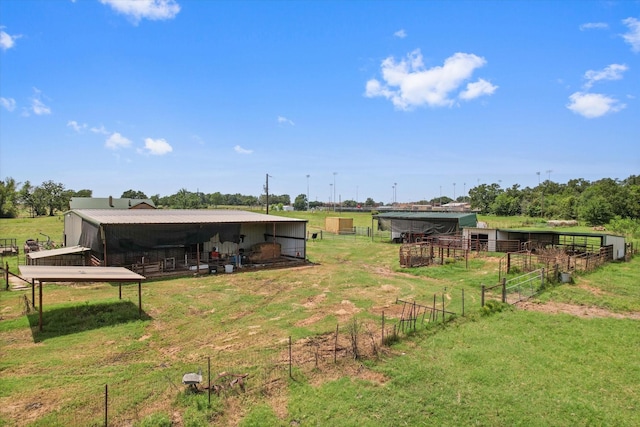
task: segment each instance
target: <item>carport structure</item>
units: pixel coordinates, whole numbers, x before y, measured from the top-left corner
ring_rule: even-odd
[[[32,288],[32,304],[34,304],[35,296],[35,281],[39,282],[39,331],[42,331],[43,293],[43,283],[48,282],[114,282],[119,284],[119,298],[122,299],[122,291],[121,287],[122,283],[138,283],[138,295],[139,315],[142,315],[141,281],[146,279],[146,278],[123,267],[89,267],[67,266],[49,266],[19,265],[20,272],[23,277],[31,280]]]

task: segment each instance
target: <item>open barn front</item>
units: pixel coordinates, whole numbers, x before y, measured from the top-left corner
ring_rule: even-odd
[[[430,236],[439,235],[451,235],[461,233],[464,227],[475,227],[477,224],[477,217],[475,213],[439,212],[387,212],[373,215],[373,219],[377,219],[378,223],[378,230],[385,231],[391,231],[391,237],[393,242],[398,243],[410,243],[423,241]]]
[[[306,262],[306,221],[243,211],[183,210],[106,211],[100,210],[77,210],[68,212],[65,218],[65,236],[68,244],[74,242],[90,248],[94,265],[109,266],[124,266],[145,275],[155,275],[182,274],[187,271],[201,272],[230,272],[244,269],[294,265]]]

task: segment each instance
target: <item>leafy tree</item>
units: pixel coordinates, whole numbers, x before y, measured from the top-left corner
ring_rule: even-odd
[[[364,205],[368,207],[372,207],[376,206],[376,202],[371,198],[370,197],[366,199]]]
[[[358,206],[357,202],[353,200],[346,200],[342,202],[342,206],[344,207],[355,208]]]
[[[307,210],[307,198],[305,194],[299,194],[295,199],[293,206],[295,211],[303,211]]]
[[[614,216],[613,214],[611,205],[607,199],[595,191],[590,191],[588,190],[583,194],[582,202],[578,210],[579,218],[584,221],[589,225],[595,226],[607,224]]]
[[[69,195],[62,183],[56,183],[50,180],[42,183],[41,187],[47,195],[46,204],[49,211],[49,216],[53,216],[56,210],[66,210],[69,205]]]
[[[494,183],[489,185],[485,184],[471,188],[469,191],[469,195],[472,208],[479,209],[481,213],[492,213],[491,207],[499,194],[503,191],[497,183]]]
[[[17,184],[13,178],[7,177],[4,181],[0,181],[0,217],[8,218],[9,217],[15,217],[17,214],[17,200],[19,196],[17,190]]]
[[[121,198],[136,199],[148,199],[148,198],[145,193],[141,191],[136,191],[131,189],[122,193]]]

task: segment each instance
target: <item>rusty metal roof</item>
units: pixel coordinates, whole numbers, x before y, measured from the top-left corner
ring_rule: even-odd
[[[163,209],[153,210],[149,209],[133,210],[89,209],[76,209],[71,211],[88,221],[97,224],[185,224],[192,223],[196,224],[209,223],[278,223],[307,222],[307,220],[284,217],[239,210],[215,210]]]
[[[41,282],[138,282],[147,278],[123,267],[91,267],[69,266],[48,266],[20,265],[19,269],[22,276],[28,279],[35,279]]]

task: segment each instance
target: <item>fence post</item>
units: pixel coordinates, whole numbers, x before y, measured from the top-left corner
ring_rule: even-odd
[[[290,335],[289,338],[289,376],[292,380],[292,340]]]
[[[211,377],[210,373],[211,369],[210,356],[208,358],[208,401],[209,407],[211,404]]]
[[[481,289],[481,307],[484,307],[485,303],[485,286],[486,285],[482,284]]]
[[[541,288],[545,287],[544,286],[545,278],[545,268],[542,268],[541,279]]]
[[[338,340],[339,326],[337,323],[336,328],[336,332],[334,340],[334,364],[337,363],[337,348]]]
[[[445,302],[444,291],[442,294],[442,322],[444,325],[445,321],[445,316],[446,318],[445,309]]]
[[[6,286],[5,290],[9,290],[9,269],[8,262],[6,262],[5,265],[5,269],[4,273]]]
[[[384,334],[385,322],[384,311],[382,311],[382,324],[381,341],[381,346],[384,346]]]
[[[108,427],[108,386],[109,385],[105,384],[105,388],[104,407],[104,423],[105,427]]]
[[[506,278],[503,278],[502,281],[502,302],[505,303],[506,301]]]

